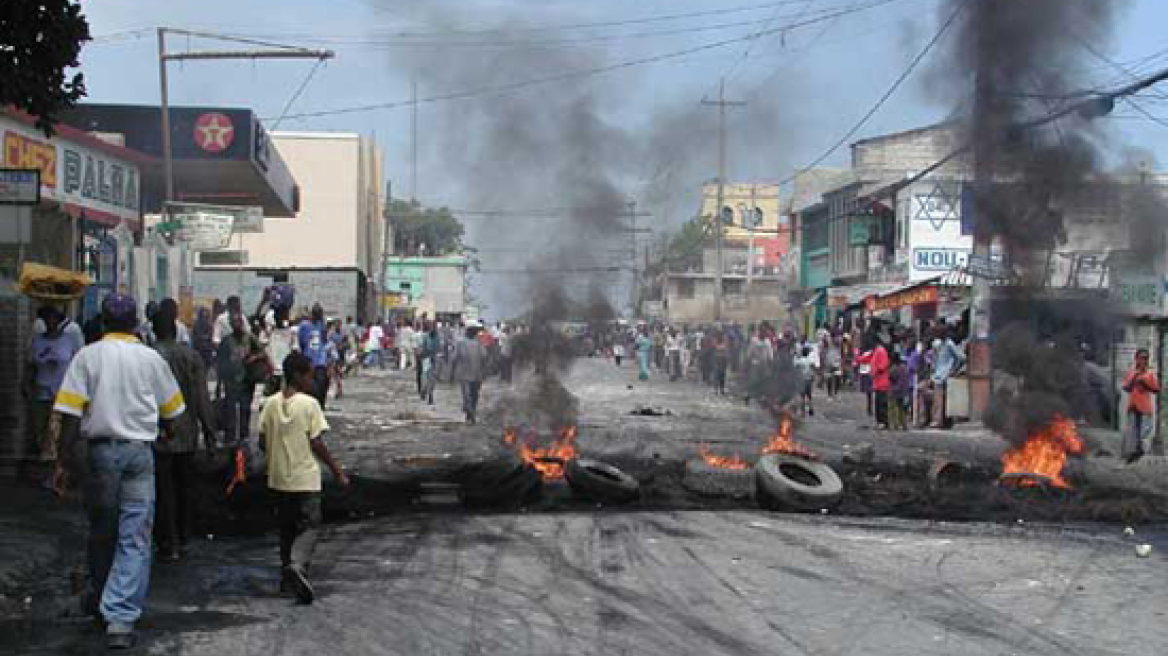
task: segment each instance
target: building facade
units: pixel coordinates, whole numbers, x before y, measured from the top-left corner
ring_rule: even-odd
[[[462,318],[468,313],[467,298],[467,273],[470,262],[464,255],[429,257],[405,256],[392,256],[387,259],[385,278],[385,304],[391,313],[399,316],[453,319]]]
[[[234,253],[233,258],[216,251],[201,253],[195,273],[196,298],[210,298],[211,291],[221,289],[233,270],[252,272],[256,281],[265,279],[294,284],[293,278],[327,279],[329,286],[303,285],[296,287],[297,312],[317,302],[333,304],[343,298],[348,300],[342,305],[325,309],[334,316],[355,316],[363,319],[375,316],[378,294],[375,288],[385,236],[381,190],[383,178],[381,151],[372,139],[353,133],[281,132],[271,134],[272,146],[287,165],[298,186],[298,207],[293,217],[264,217],[262,233],[240,234],[226,253]]]

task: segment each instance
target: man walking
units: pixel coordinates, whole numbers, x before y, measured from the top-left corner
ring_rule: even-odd
[[[329,386],[328,365],[325,340],[327,336],[322,305],[318,303],[313,305],[311,312],[311,318],[304,319],[298,327],[298,339],[299,351],[312,361],[314,369],[314,386],[313,393],[323,410],[326,406],[327,395]]]
[[[222,390],[226,406],[221,420],[227,443],[239,447],[246,446],[249,436],[251,412],[255,382],[248,374],[249,366],[265,357],[263,349],[256,338],[247,328],[245,318],[240,314],[231,315],[231,332],[224,336],[218,347],[216,365],[218,380],[218,388]]]
[[[136,644],[134,626],[142,614],[149,581],[151,554],[150,536],[155,500],[153,444],[158,436],[160,420],[164,436],[170,434],[173,422],[186,409],[182,393],[166,362],[157,352],[142,345],[132,333],[138,325],[134,298],[113,293],[102,301],[102,316],[106,334],[101,340],[82,349],[71,362],[53,408],[60,416],[64,443],[59,452],[55,483],[60,492],[67,488],[66,455],[77,438],[87,441],[88,475],[84,485],[89,522],[88,561],[91,586],[87,596],[87,609],[105,621],[108,647],[126,650]]]
[[[457,343],[454,356],[451,363],[452,377],[460,382],[461,386],[464,413],[469,424],[477,424],[477,407],[482,384],[486,374],[488,355],[487,350],[477,338],[477,334],[482,328],[478,322],[470,322],[466,329],[465,337]]]
[[[1159,392],[1160,388],[1155,376],[1149,369],[1149,351],[1141,348],[1136,353],[1133,366],[1125,375],[1122,382],[1122,389],[1128,393],[1127,419],[1128,425],[1123,437],[1122,448],[1122,455],[1130,465],[1144,456],[1143,444],[1145,433],[1150,433],[1152,428],[1153,404],[1153,395]]]
[[[166,313],[160,312],[153,321],[153,333],[156,339],[155,349],[167,363],[190,409],[174,421],[170,439],[156,441],[154,445],[156,474],[157,515],[154,528],[154,535],[160,561],[173,562],[179,560],[191,534],[191,494],[195,485],[193,463],[201,426],[206,451],[213,456],[215,449],[215,429],[203,360],[193,348],[179,341],[176,323]]]
[[[318,402],[309,393],[314,386],[315,368],[310,359],[299,353],[292,353],[282,362],[285,375],[284,390],[266,400],[259,421],[260,445],[267,455],[268,486],[274,496],[280,529],[281,592],[293,592],[300,603],[311,604],[315,595],[307,575],[317,540],[321,521],[321,473],[317,458],[328,466],[338,484],[343,488],[349,485],[348,476],[333,458],[321,438],[329,427]]]

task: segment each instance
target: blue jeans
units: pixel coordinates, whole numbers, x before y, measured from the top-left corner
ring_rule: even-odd
[[[107,622],[111,633],[128,632],[142,614],[149,581],[151,558],[151,539],[155,505],[154,457],[151,443],[142,441],[114,442],[93,441],[88,444],[90,471],[85,487],[85,497],[90,526],[88,546],[88,557],[91,580],[90,596],[98,605],[98,609]]]
[[[463,409],[467,416],[472,419],[476,417],[482,381],[461,381],[461,387],[463,402]]]

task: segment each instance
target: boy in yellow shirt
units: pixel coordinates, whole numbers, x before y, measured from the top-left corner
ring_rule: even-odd
[[[331,455],[321,439],[322,434],[329,428],[317,399],[311,395],[314,383],[314,369],[312,361],[301,353],[292,353],[283,360],[285,383],[282,391],[266,399],[259,421],[260,445],[267,457],[268,485],[276,500],[278,520],[280,525],[280,552],[282,568],[281,591],[290,590],[301,604],[311,604],[314,598],[314,590],[306,577],[318,536],[321,519],[321,473],[317,457],[330,469],[338,484],[346,488],[349,484],[349,478]]]

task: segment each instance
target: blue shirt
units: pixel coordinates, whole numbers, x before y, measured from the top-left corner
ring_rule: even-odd
[[[300,353],[311,359],[314,367],[325,367],[327,363],[327,358],[325,346],[325,331],[323,322],[315,322],[306,319],[299,324],[298,331],[298,341]]]
[[[938,383],[944,383],[953,372],[964,361],[964,357],[951,339],[936,340],[934,347],[934,363],[933,382]]]

